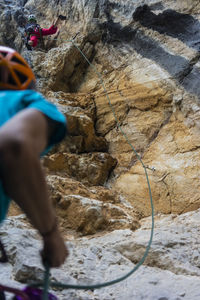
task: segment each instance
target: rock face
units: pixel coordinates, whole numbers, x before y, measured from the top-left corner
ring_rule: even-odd
[[[137,299],[159,300],[167,299],[171,300],[178,299],[199,299],[200,295],[199,288],[200,281],[199,277],[200,273],[199,268],[199,240],[200,210],[183,214],[181,216],[171,215],[166,216],[162,215],[157,216],[154,237],[154,241],[149,254],[143,265],[134,274],[124,281],[105,288],[88,291],[66,290],[56,290],[52,291],[58,298],[63,300],[72,299],[102,300]],[[150,235],[150,231],[151,223],[148,217],[141,222],[141,228],[134,232],[128,229],[124,230],[116,230],[100,236],[94,236],[89,239],[85,238],[80,238],[75,241],[72,237],[67,243],[71,254],[65,264],[59,269],[51,269],[51,280],[71,284],[93,284],[105,282],[116,279],[132,270],[142,257]],[[28,229],[24,222],[23,216],[9,218],[1,229],[0,234],[2,240],[6,248],[9,259],[9,263],[1,268],[0,277],[1,283],[7,284],[17,287],[22,287],[26,284],[42,280],[43,276],[43,268],[39,259],[38,252],[41,247],[41,242],[37,240],[37,233],[33,230]]]
[[[198,221],[200,204],[200,159],[200,7],[199,0],[187,1],[177,0],[155,1],[120,1],[95,0],[85,1],[73,0],[64,1],[40,0],[35,6],[35,1],[0,1],[0,43],[15,48],[22,53],[32,67],[37,77],[38,89],[49,101],[54,102],[66,116],[68,121],[68,134],[64,141],[53,149],[42,159],[51,195],[59,216],[62,231],[68,238],[74,236],[80,240],[71,244],[73,254],[62,268],[68,272],[67,281],[81,279],[85,282],[98,282],[119,276],[137,263],[147,243],[149,234],[150,218],[142,219],[151,215],[148,187],[145,176],[145,169],[149,176],[156,216],[156,229],[152,248],[144,266],[140,268],[137,274],[121,284],[102,290],[87,292],[66,291],[58,292],[59,299],[125,299],[170,300],[179,299],[198,300],[200,296],[198,291],[199,279]],[[21,39],[26,18],[30,13],[36,15],[39,24],[43,27],[49,27],[59,14],[67,15],[67,19],[62,25],[58,34],[45,39],[45,48],[38,47],[33,51],[27,51]],[[13,247],[9,252],[12,264],[2,270],[16,281],[23,282],[36,278],[41,278],[42,270],[34,261],[28,268],[28,263],[22,266],[20,261],[27,254],[23,250],[19,256]],[[14,225],[28,232],[20,217],[6,223],[2,235],[11,236]],[[30,239],[36,240],[35,247],[39,247],[36,234],[31,231]],[[28,240],[29,233],[24,233],[27,237],[24,248],[32,242]],[[16,235],[21,235],[20,230],[16,229]],[[59,278],[66,281],[62,273]]]

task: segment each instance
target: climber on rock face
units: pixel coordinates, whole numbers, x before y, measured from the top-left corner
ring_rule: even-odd
[[[45,153],[56,143],[60,142],[64,137],[67,131],[65,116],[57,110],[56,106],[49,102],[39,93],[34,90],[36,81],[33,72],[22,56],[13,49],[4,46],[0,46],[0,223],[5,219],[11,198],[17,203],[25,213],[33,225],[39,232],[43,240],[43,251],[41,252],[43,263],[48,263],[50,267],[58,267],[63,263],[68,254],[64,241],[59,230],[57,220],[53,206],[49,198],[45,179],[40,162],[40,155]]]
[[[38,42],[39,39],[43,41],[43,36],[52,35],[56,33],[58,29],[58,27],[57,27],[60,21],[65,20],[66,20],[66,17],[65,16],[59,15],[53,25],[47,29],[43,28],[42,29],[38,23],[37,25],[37,21],[35,16],[33,15],[31,15],[28,17],[28,21],[25,27],[26,43],[27,49],[30,50],[35,47],[37,46]]]

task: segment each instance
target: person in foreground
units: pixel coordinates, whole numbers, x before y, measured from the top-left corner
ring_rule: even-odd
[[[65,116],[59,112],[55,106],[47,101],[41,94],[34,91],[36,81],[33,72],[27,63],[20,54],[13,49],[4,46],[0,46],[0,223],[5,219],[11,198],[17,203],[25,213],[33,225],[39,232],[43,240],[42,260],[45,265],[47,262],[50,267],[59,267],[65,260],[68,255],[68,251],[58,227],[57,221],[54,209],[48,195],[47,186],[40,162],[40,156],[45,153],[56,143],[60,142],[64,137],[67,131]]]

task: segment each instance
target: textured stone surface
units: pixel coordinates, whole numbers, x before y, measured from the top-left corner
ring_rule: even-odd
[[[59,299],[110,300],[120,299],[175,300],[199,300],[199,229],[200,186],[199,182],[200,130],[200,67],[199,63],[200,37],[200,6],[199,1],[168,0],[164,1],[152,0],[102,1],[95,0],[85,1],[74,0],[62,1],[43,0],[37,1],[4,1],[0,0],[0,43],[20,50],[32,67],[38,79],[38,88],[50,101],[55,103],[67,117],[69,134],[61,144],[55,147],[43,161],[52,198],[59,216],[62,231],[70,240],[69,245],[72,254],[61,270],[53,270],[52,276],[66,282],[99,282],[112,279],[122,275],[137,263],[144,252],[149,236],[150,220],[142,218],[151,214],[148,189],[142,166],[123,135],[131,142],[143,160],[149,175],[156,215],[156,226],[153,245],[144,266],[139,269],[130,279],[118,285],[95,291],[57,291]],[[40,245],[34,232],[28,230],[20,220],[6,222],[2,233],[11,259],[11,265],[4,266],[0,275],[2,282],[19,285],[19,281],[34,280],[42,277],[42,268],[39,263],[38,252]],[[45,39],[45,49],[37,49],[31,52],[27,52],[21,40],[25,18],[29,13],[34,13],[42,27],[50,26],[58,13],[66,14],[67,20],[63,24],[58,35]],[[80,48],[93,65],[89,65],[76,46]],[[14,209],[9,213],[14,215],[18,211]],[[26,257],[33,257],[31,263]],[[170,214],[164,217],[159,213]],[[6,274],[7,280],[3,277],[2,272]],[[70,41],[74,37],[75,45]],[[118,121],[114,118],[112,108]],[[21,236],[25,237],[21,243]],[[178,216],[172,214],[184,214]]]
[[[49,175],[47,179],[51,194],[60,219],[61,226],[63,231],[71,230],[75,231],[80,235],[90,235],[102,231],[111,231],[115,229],[126,228],[130,228],[131,230],[135,230],[140,227],[137,215],[132,208],[132,206],[128,205],[121,200],[117,193],[103,187],[95,187],[97,186],[87,187],[74,179],[53,175]]]
[[[174,300],[175,299],[198,300],[200,295],[199,290],[199,240],[200,210],[194,212],[190,212],[180,216],[174,215],[160,215],[156,216],[154,240],[148,257],[136,273],[124,281],[109,287],[90,291],[78,291],[74,290],[52,291],[61,299],[84,299],[97,300],[126,299],[130,300],[135,298],[140,300],[145,299],[151,300],[162,299]],[[93,284],[99,282],[103,282],[112,280],[124,275],[132,269],[138,261],[142,258],[150,236],[151,220],[150,218],[143,219],[141,228],[133,232],[129,230],[116,230],[107,234],[94,236],[89,239],[84,237],[74,240],[74,237],[68,237],[69,241],[67,243],[70,250],[70,256],[64,265],[59,269],[52,269],[51,274],[51,280],[59,281],[69,283]],[[15,280],[25,283],[32,282],[41,278],[43,273],[38,254],[41,245],[37,235],[34,230],[28,228],[24,223],[23,216],[18,216],[6,221],[0,232],[1,239],[4,243],[7,250],[10,262],[0,270],[0,279],[5,271],[11,277],[7,279],[7,283],[17,286],[24,286]]]
[[[148,151],[144,156],[143,160],[146,165],[150,164],[155,168],[155,172],[149,171],[150,179],[156,211],[160,211],[166,213],[180,213],[191,210],[196,210],[199,206],[199,191],[200,185],[198,177],[200,165],[199,160],[199,151],[200,141],[198,131],[185,122],[181,112],[174,114],[169,123],[164,127],[162,129],[156,139],[151,145]],[[148,189],[141,191],[141,186],[145,186],[145,178],[143,169],[141,164],[137,163],[126,173],[121,175],[117,180],[115,184],[117,189],[123,190],[123,194],[126,194],[128,199],[132,202],[134,206],[138,206],[138,209],[145,214],[149,214],[150,212],[147,205],[145,205],[148,194]],[[133,199],[141,199],[136,203]]]
[[[60,172],[72,177],[79,181],[89,185],[103,185],[107,179],[109,174],[116,165],[116,160],[112,158],[109,154],[105,153],[97,153],[85,154],[80,156],[75,154],[63,153],[57,153],[53,154],[47,158],[44,158],[44,166],[46,166],[50,172]]]

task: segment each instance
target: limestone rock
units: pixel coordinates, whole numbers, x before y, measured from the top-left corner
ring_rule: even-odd
[[[200,42],[200,9],[199,0],[187,1],[177,0],[153,1],[104,1],[92,0],[86,1],[72,0],[64,1],[40,0],[35,6],[35,1],[0,1],[0,43],[15,48],[22,53],[36,74],[38,90],[43,93],[48,100],[55,103],[68,119],[68,135],[61,145],[55,147],[44,159],[44,168],[46,172],[49,189],[58,214],[62,232],[68,240],[71,256],[61,269],[52,271],[52,278],[66,282],[94,283],[111,280],[123,275],[136,265],[144,253],[150,234],[151,220],[142,218],[151,214],[147,184],[143,168],[129,143],[133,145],[142,159],[149,175],[156,215],[156,225],[154,239],[149,255],[142,267],[126,281],[104,289],[88,291],[62,290],[55,293],[61,299],[116,300],[120,299],[175,300],[199,300],[199,216],[200,198],[199,169],[200,141],[199,137],[200,125],[200,62],[199,58]],[[41,246],[36,233],[28,228],[22,217],[12,217],[0,230],[9,255],[10,263],[0,269],[0,278],[3,283],[19,286],[19,282],[24,282],[42,278],[42,268],[40,264],[38,252]],[[62,25],[58,34],[45,39],[45,48],[27,52],[21,38],[25,20],[29,13],[35,14],[40,25],[45,28],[49,27],[60,13],[68,17]],[[123,138],[122,130],[128,141]],[[163,217],[160,213],[169,214]]]
[[[99,153],[83,154],[80,156],[75,154],[65,153],[57,153],[52,155],[47,158],[44,158],[44,166],[47,167],[50,172],[60,172],[69,176],[69,175],[85,184],[92,185],[103,185],[107,179],[109,174],[116,164],[116,160],[112,158],[109,154],[105,153]]]
[[[116,123],[113,117],[112,112],[106,102],[102,98],[102,105],[97,97],[97,113],[98,117],[97,128],[101,133],[107,133],[106,138],[109,142],[109,150],[112,155],[118,159],[118,168],[115,169],[115,174],[130,168],[131,165],[135,163],[136,157],[130,146],[130,142],[134,146],[136,151],[140,154],[144,153],[145,149],[147,149],[149,145],[156,137],[161,127],[166,123],[167,123],[172,113],[172,104],[171,106],[172,97],[171,93],[161,89],[153,85],[150,90],[149,88],[141,85],[129,87],[128,83],[124,82],[125,88],[121,87],[120,90],[121,96],[115,92],[109,97],[114,99],[120,103],[120,105],[126,105],[127,108],[121,121],[120,115],[123,111],[121,108],[119,115],[114,102],[113,104],[112,104],[122,128],[111,128],[114,126],[106,122],[110,122],[110,118],[105,111],[105,107],[109,111],[113,124]],[[101,121],[102,125],[99,125]]]
[[[66,299],[70,297],[73,299],[108,300],[115,299],[117,300],[125,298],[129,300],[135,298],[141,300],[145,298],[150,300],[161,299],[190,299],[199,300],[199,237],[200,210],[195,212],[190,212],[180,216],[174,215],[160,215],[156,216],[154,241],[151,248],[149,255],[144,264],[132,275],[125,280],[107,288],[97,289],[92,291],[64,290],[54,290],[53,292],[59,299]],[[74,240],[69,240],[67,242],[70,252],[70,256],[61,269],[52,269],[51,274],[51,280],[68,283],[81,284],[93,284],[112,280],[124,275],[130,271],[143,256],[150,236],[151,222],[151,218],[143,219],[141,228],[134,232],[127,230],[116,230],[101,236],[94,236],[89,239],[85,237]],[[38,251],[41,245],[34,231],[27,228],[23,222],[23,216],[7,220],[0,230],[0,234],[7,250],[9,258],[11,257],[13,246],[17,249],[14,260],[7,267],[12,277],[6,283],[18,287],[24,286],[15,280],[16,264],[23,269],[26,280],[24,283],[35,282],[34,278],[30,278],[29,274],[37,273],[40,279],[42,271],[38,255]],[[34,255],[34,259],[30,262],[26,262],[30,250]],[[5,265],[0,271],[0,279],[5,271]],[[23,261],[19,258],[23,254]],[[23,246],[27,244],[27,249]]]
[[[117,193],[103,187],[91,186],[93,187],[87,187],[79,182],[68,178],[53,175],[49,175],[47,179],[52,199],[58,213],[61,226],[63,231],[72,230],[76,233],[85,235],[94,234],[97,232],[107,231],[111,231],[115,229],[126,228],[130,228],[131,230],[135,230],[140,227],[139,220],[137,215],[131,206],[125,205]]]
[[[72,195],[62,197],[58,204],[59,210],[59,214],[62,218],[61,224],[63,228],[70,228],[82,233],[84,235],[90,235],[100,231],[110,231],[114,229],[125,228],[129,228],[135,230],[140,227],[137,216],[136,218],[133,213],[129,214],[126,210],[118,205],[111,204],[102,202],[98,200]]]
[[[73,113],[73,111],[78,111],[83,113],[93,120],[94,121],[95,121],[96,115],[95,111],[96,111],[94,99],[94,95],[91,93],[66,93],[62,91],[55,92],[53,91],[48,91],[45,95],[49,101],[57,104],[62,111],[62,112],[66,114],[69,111]]]
[[[65,196],[70,194],[75,195],[77,195],[89,198],[95,198],[95,197],[99,200],[103,202],[114,203],[120,203],[119,194],[115,193],[114,190],[101,186],[94,186],[90,187],[83,184],[78,181],[75,180],[70,177],[65,177],[67,176],[62,177],[57,175],[48,175],[47,177],[47,181],[51,195],[54,199],[55,204],[59,202],[62,198],[62,196]]]
[[[82,113],[77,110],[71,113],[67,113],[68,130],[70,135],[68,136],[67,137],[65,141],[66,149],[72,152],[82,152],[103,151],[107,151],[108,146],[106,141],[103,137],[97,136],[95,134],[93,121],[86,115]]]
[[[155,172],[149,171],[150,180],[152,188],[156,211],[160,211],[164,213],[180,213],[199,208],[199,187],[200,189],[199,181],[196,176],[199,172],[199,149],[200,141],[198,132],[192,127],[185,122],[182,114],[177,112],[177,114],[174,114],[170,121],[160,132],[156,140],[151,145],[143,159],[145,166],[150,164],[155,167]],[[145,178],[143,169],[139,163],[136,163],[130,170],[119,177],[116,182],[116,186],[117,190],[123,190],[123,192],[132,203],[137,206],[139,211],[145,215],[150,214],[150,209],[147,203],[148,195],[147,187],[143,193],[140,187],[145,185]],[[127,186],[132,187],[127,190]]]

